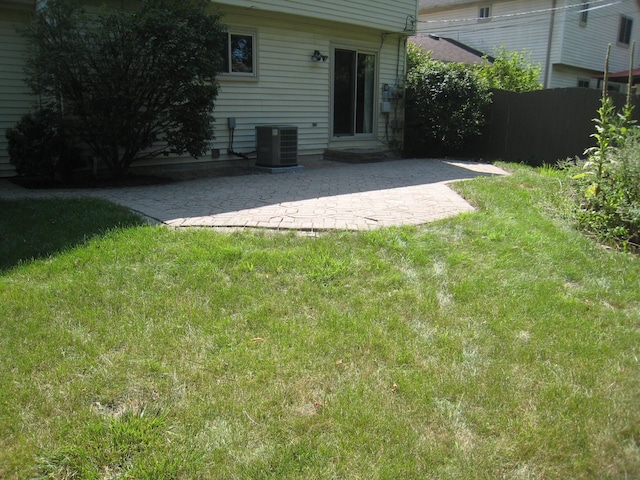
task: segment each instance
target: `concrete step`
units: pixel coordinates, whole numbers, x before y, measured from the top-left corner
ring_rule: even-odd
[[[388,152],[381,149],[352,148],[350,149],[325,149],[324,154],[324,160],[335,161],[349,163],[365,163],[380,162],[391,158]]]

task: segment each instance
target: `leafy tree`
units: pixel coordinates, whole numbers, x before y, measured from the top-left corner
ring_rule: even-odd
[[[433,59],[419,46],[408,44],[408,69],[406,87],[406,108],[407,122],[415,128],[414,132],[419,138],[408,139],[409,142],[421,144],[414,147],[421,153],[453,153],[460,150],[472,138],[480,135],[482,127],[485,123],[485,109],[490,103],[490,93],[475,71],[462,64],[441,62]]]
[[[542,86],[539,80],[542,70],[540,65],[534,63],[531,59],[530,54],[524,51],[520,52],[516,51],[508,51],[503,45],[494,52],[494,59],[493,63],[486,63],[478,67],[478,72],[481,78],[486,81],[489,88],[518,92],[522,92],[540,90]]]
[[[188,153],[195,157],[205,154],[213,135],[212,113],[218,92],[217,76],[221,59],[220,53],[225,37],[219,14],[210,13],[207,0],[143,0],[136,10],[102,9],[99,14],[87,14],[74,0],[48,0],[38,12],[26,35],[32,47],[27,67],[27,80],[34,93],[63,111],[65,130],[80,138],[95,158],[104,162],[116,178],[124,177],[133,162],[163,155]]]

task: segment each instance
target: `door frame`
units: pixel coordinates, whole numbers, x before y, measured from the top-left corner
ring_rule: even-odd
[[[333,141],[343,141],[363,139],[369,140],[377,138],[379,112],[380,66],[380,51],[375,48],[337,43],[330,46],[330,59],[331,63],[330,76],[330,116],[329,120],[330,132],[330,139]],[[354,114],[353,134],[343,134],[335,135],[334,130],[335,100],[335,54],[336,50],[344,50],[356,52],[356,59],[358,54],[364,54],[371,55],[375,58],[374,72],[373,101],[372,122],[372,131],[369,133],[356,133],[355,129],[356,115]],[[357,86],[357,82],[355,82],[354,89],[354,96]]]

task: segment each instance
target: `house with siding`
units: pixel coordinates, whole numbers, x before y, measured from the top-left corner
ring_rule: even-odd
[[[636,0],[419,0],[418,34],[430,34],[454,39],[489,54],[502,45],[508,50],[529,51],[533,61],[542,67],[541,82],[545,88],[588,87],[597,88],[604,69],[607,47],[611,43],[609,72],[617,72],[629,69],[632,42],[640,40],[640,1]],[[639,42],[633,61],[634,68],[638,66],[640,47]],[[611,87],[621,90],[621,84],[613,82]]]
[[[214,164],[232,164],[256,156],[256,127],[295,126],[298,158],[302,161],[320,158],[327,152],[362,150],[376,152],[393,152],[401,147],[404,112],[401,93],[405,70],[405,56],[407,37],[415,33],[418,0],[329,0],[222,0],[211,2],[211,8],[224,14],[223,21],[228,27],[226,64],[219,78],[220,90],[214,113],[216,138],[211,145],[211,155],[206,158],[158,158],[147,164],[156,166],[193,163]],[[35,10],[35,0],[0,0],[0,177],[13,175],[6,148],[5,132],[36,104],[24,82],[23,73],[26,45],[17,30],[28,23]]]

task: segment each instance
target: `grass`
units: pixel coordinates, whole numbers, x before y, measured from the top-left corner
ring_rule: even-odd
[[[633,478],[640,477],[640,258],[602,248],[575,232],[565,219],[562,173],[514,166],[510,178],[482,178],[455,185],[479,210],[420,227],[386,229],[361,233],[334,232],[315,238],[265,232],[218,233],[206,230],[174,230],[138,225],[112,205],[80,203],[106,222],[41,253],[19,253],[2,241],[1,258],[11,258],[0,278],[0,478],[506,478],[510,479]],[[18,219],[35,207],[40,212],[64,208],[64,203],[10,204]],[[43,213],[43,236],[52,239],[70,226],[49,223]],[[3,238],[23,235],[1,213]],[[85,224],[78,215],[73,228]]]
[[[15,201],[1,201],[0,206],[0,272],[11,268],[23,261],[38,258],[45,258],[55,255],[61,251],[83,243],[92,237],[101,235],[112,229],[142,224],[140,219],[126,209],[117,207],[102,200],[97,199],[47,200],[25,200]]]

